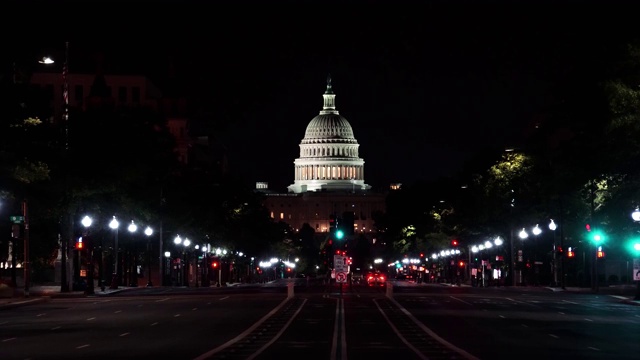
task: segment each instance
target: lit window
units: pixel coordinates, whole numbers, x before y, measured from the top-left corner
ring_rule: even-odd
[[[280,219],[284,219],[284,213],[280,213]]]

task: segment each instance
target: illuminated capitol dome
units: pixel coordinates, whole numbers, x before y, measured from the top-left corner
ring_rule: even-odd
[[[295,168],[295,183],[287,187],[290,192],[297,193],[327,191],[347,191],[351,192],[368,190],[371,186],[364,183],[364,160],[358,156],[359,144],[355,138],[350,123],[336,110],[335,101],[335,95],[332,90],[331,78],[327,77],[327,89],[323,95],[324,105],[319,114],[311,120],[306,129],[305,135],[300,144],[300,157],[294,160]]]

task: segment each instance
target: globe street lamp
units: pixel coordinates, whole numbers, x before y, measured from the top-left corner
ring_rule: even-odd
[[[147,269],[148,275],[148,282],[146,286],[149,287],[153,286],[151,279],[151,263],[150,265],[151,259],[151,245],[150,238],[153,233],[153,230],[148,226],[147,226],[144,232],[148,239],[147,246],[147,263],[148,271]]]
[[[189,265],[187,256],[188,256],[187,250],[191,243],[189,239],[187,238],[186,237],[182,243],[184,247],[183,254],[183,261],[184,265],[183,270],[183,278],[184,286],[188,287],[189,285],[189,279],[188,275]]]
[[[119,253],[118,244],[118,233],[119,223],[114,215],[108,226],[115,231],[114,248],[114,259],[115,257],[113,268],[113,272],[111,284],[110,289],[118,289],[119,282],[118,275],[119,262],[118,261],[118,251]]]
[[[553,241],[552,245],[553,251],[552,257],[553,261],[553,268],[552,266],[553,274],[553,286],[557,286],[558,284],[558,276],[557,255],[557,251],[555,231],[557,228],[557,226],[553,219],[550,219],[550,223],[548,225],[549,228],[552,232]]]
[[[84,294],[90,295],[94,295],[94,279],[93,275],[94,271],[93,266],[93,241],[90,239],[88,234],[89,230],[88,230],[92,223],[91,217],[85,216],[81,221],[82,225],[85,227],[84,236],[88,241],[86,241],[88,244],[88,255],[89,259],[88,263],[87,280],[87,286]]]
[[[180,264],[180,267],[177,272],[176,277],[176,284],[178,284],[182,281],[183,277],[180,272],[183,268],[183,264]],[[182,242],[182,240],[180,236],[178,234],[175,239],[174,237],[174,244],[176,245],[180,245]]]
[[[129,259],[133,261],[129,270],[129,279],[128,279],[131,287],[137,287],[137,279],[136,275],[137,271],[136,260],[136,255],[134,252],[133,259],[131,259],[131,255]],[[137,230],[137,226],[134,222],[133,219],[130,224],[128,226],[128,230],[131,236],[131,244],[135,251],[134,234]]]

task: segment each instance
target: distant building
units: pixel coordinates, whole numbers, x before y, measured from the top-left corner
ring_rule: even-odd
[[[384,213],[386,209],[385,202],[387,194],[371,192],[371,186],[366,184],[364,178],[364,160],[357,155],[359,146],[349,122],[336,110],[335,99],[330,78],[328,78],[326,91],[323,95],[324,105],[318,116],[314,117],[306,128],[305,135],[300,144],[300,156],[294,162],[294,183],[288,186],[288,193],[275,193],[268,190],[268,182],[257,182],[256,190],[264,193],[266,198],[264,204],[273,220],[285,222],[297,232],[306,222],[318,233],[328,233],[332,215],[343,219],[352,215],[354,234],[364,234],[373,236],[377,231],[373,218],[375,213]]]
[[[148,77],[140,75],[123,75],[103,74],[99,70],[96,74],[81,74],[69,73],[66,78],[68,91],[69,110],[71,114],[82,111],[97,104],[111,106],[116,109],[143,107],[156,111],[164,116],[167,128],[176,140],[176,151],[179,161],[188,166],[211,173],[214,178],[219,178],[228,172],[226,148],[211,143],[209,137],[201,134],[190,134],[190,112],[184,85],[170,75],[161,88],[157,87]],[[43,89],[52,109],[52,113],[49,122],[56,123],[62,121],[64,102],[63,96],[64,80],[62,74],[49,72],[32,73],[30,83]]]

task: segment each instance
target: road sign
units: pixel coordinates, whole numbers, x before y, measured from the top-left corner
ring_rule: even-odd
[[[336,272],[336,273],[343,272],[348,272],[348,268],[347,257],[342,255],[334,255],[334,268]]]
[[[14,223],[19,224],[24,222],[24,217],[22,216],[10,216],[10,221]]]
[[[634,281],[640,281],[640,259],[634,259],[633,266],[633,277]]]
[[[347,279],[347,274],[344,272],[337,272],[336,275],[336,282],[339,283],[346,283]]]

